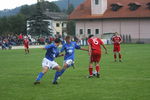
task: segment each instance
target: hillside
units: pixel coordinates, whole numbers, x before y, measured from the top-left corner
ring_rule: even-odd
[[[18,13],[19,13],[20,10],[22,6],[21,6],[19,7],[18,7],[14,9],[10,9],[0,10],[0,17],[6,16],[10,16],[15,15]],[[58,8],[62,9],[60,10],[67,9],[68,5],[68,0],[57,0],[59,1],[54,1],[54,3],[58,6],[60,7]],[[69,4],[73,4],[74,6],[75,7],[82,3],[84,0],[69,0]]]

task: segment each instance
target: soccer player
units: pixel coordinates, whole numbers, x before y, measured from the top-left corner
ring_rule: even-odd
[[[122,41],[122,39],[116,31],[115,34],[112,38],[111,37],[112,42],[114,45],[114,50],[113,48],[114,56],[114,60],[116,63],[117,59],[116,61],[117,55],[118,53],[120,63],[122,60],[122,56],[120,52],[120,44]]]
[[[29,41],[27,37],[25,37],[23,41],[24,46],[25,50],[25,54],[29,53]]]
[[[88,43],[89,53],[90,58],[89,69],[89,74],[88,78],[92,78],[93,76],[93,64],[95,66],[96,70],[96,77],[99,78],[100,76],[100,67],[99,63],[101,58],[101,46],[105,49],[105,53],[107,54],[107,50],[104,44],[100,38],[94,37],[94,35],[90,35],[88,39]]]
[[[64,55],[59,55],[59,51],[58,46],[59,46],[61,42],[60,39],[56,38],[58,39],[55,39],[54,43],[52,43],[49,45],[45,46],[44,50],[45,48],[47,51],[45,55],[45,57],[42,62],[42,65],[43,69],[42,70],[38,75],[35,82],[34,81],[35,86],[36,84],[40,84],[40,81],[41,79],[48,71],[50,69],[56,70],[55,76],[53,82],[51,83],[56,84],[57,84],[57,79],[56,79],[59,75],[61,68],[54,60],[55,58],[59,56],[63,56]]]
[[[71,66],[75,67],[74,66],[74,62],[75,54],[75,49],[84,50],[84,51],[88,51],[88,49],[82,48],[78,45],[77,46],[76,42],[71,41],[71,37],[70,36],[66,36],[65,41],[66,39],[66,43],[64,43],[60,51],[61,52],[65,51],[64,62],[64,64],[62,70],[60,72],[59,76],[57,78],[62,75],[65,71],[65,70]]]

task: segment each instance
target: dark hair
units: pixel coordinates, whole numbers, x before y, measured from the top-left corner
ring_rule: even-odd
[[[60,43],[62,41],[58,38],[56,38],[54,42],[56,43]]]
[[[89,35],[88,39],[89,38],[90,38],[94,36],[95,35]]]

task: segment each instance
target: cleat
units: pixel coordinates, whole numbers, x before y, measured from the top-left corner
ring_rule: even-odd
[[[55,82],[51,83],[55,85],[59,83],[56,81]]]
[[[87,76],[87,78],[93,78],[93,76]]]
[[[36,81],[35,80],[34,85],[40,84],[40,81]]]
[[[119,62],[122,62],[122,60],[119,60]]]
[[[117,62],[117,60],[114,60],[114,62]]]
[[[98,78],[100,78],[100,74],[98,72],[96,76]]]

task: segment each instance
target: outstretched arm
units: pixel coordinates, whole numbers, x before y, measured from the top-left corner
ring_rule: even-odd
[[[105,54],[107,54],[107,49],[103,43],[102,45],[105,50]]]
[[[86,51],[90,51],[88,49],[84,48],[80,48],[80,50]]]

